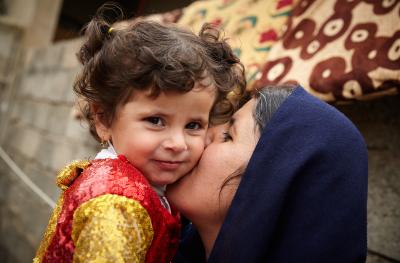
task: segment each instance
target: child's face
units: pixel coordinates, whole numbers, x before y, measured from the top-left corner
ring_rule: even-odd
[[[215,88],[212,86],[204,88],[198,88],[198,83],[191,92],[183,93],[162,93],[155,99],[148,96],[148,91],[135,92],[131,100],[117,109],[115,117],[110,127],[103,127],[107,139],[111,139],[117,153],[126,156],[129,161],[144,174],[151,184],[156,186],[170,184],[189,172],[198,161],[204,149],[205,137],[208,125],[209,114],[216,96]]]

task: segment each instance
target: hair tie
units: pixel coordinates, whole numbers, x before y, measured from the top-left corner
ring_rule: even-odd
[[[112,27],[111,26],[108,30],[108,34],[112,34],[110,33],[112,32],[114,28]]]

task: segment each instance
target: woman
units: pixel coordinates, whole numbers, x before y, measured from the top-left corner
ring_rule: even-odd
[[[367,155],[366,147],[361,135],[351,122],[334,108],[306,93],[302,88],[276,87],[263,89],[234,115],[229,125],[216,127],[210,133],[210,141],[198,165],[193,171],[168,189],[168,199],[196,226],[185,236],[175,262],[222,262],[365,262],[366,252]]]

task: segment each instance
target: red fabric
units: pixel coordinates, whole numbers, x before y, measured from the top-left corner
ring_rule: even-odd
[[[154,232],[153,240],[146,256],[146,262],[170,262],[175,254],[178,245],[180,232],[179,215],[176,213],[170,214],[162,205],[158,196],[140,172],[135,167],[130,164],[124,156],[118,156],[118,159],[101,159],[92,161],[90,166],[82,172],[72,184],[64,193],[64,201],[61,213],[58,220],[54,236],[45,254],[42,262],[72,262],[74,250],[74,245],[71,237],[72,227],[73,213],[82,203],[96,197],[106,194],[115,194],[127,197],[138,201],[147,211],[151,219]]]
[[[254,90],[267,86],[287,83],[301,85],[310,93],[325,101],[331,102],[364,100],[398,94],[400,90],[400,27],[395,25],[400,25],[399,1],[386,1],[366,0],[349,1],[337,0],[331,1],[299,0],[294,8],[292,14],[288,19],[283,35],[271,48],[261,74],[255,75],[260,77],[253,85]]]

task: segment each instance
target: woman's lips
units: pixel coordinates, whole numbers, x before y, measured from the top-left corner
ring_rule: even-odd
[[[154,160],[154,161],[159,168],[163,170],[172,171],[178,169],[179,167],[183,162],[184,161],[168,161],[158,160]]]

